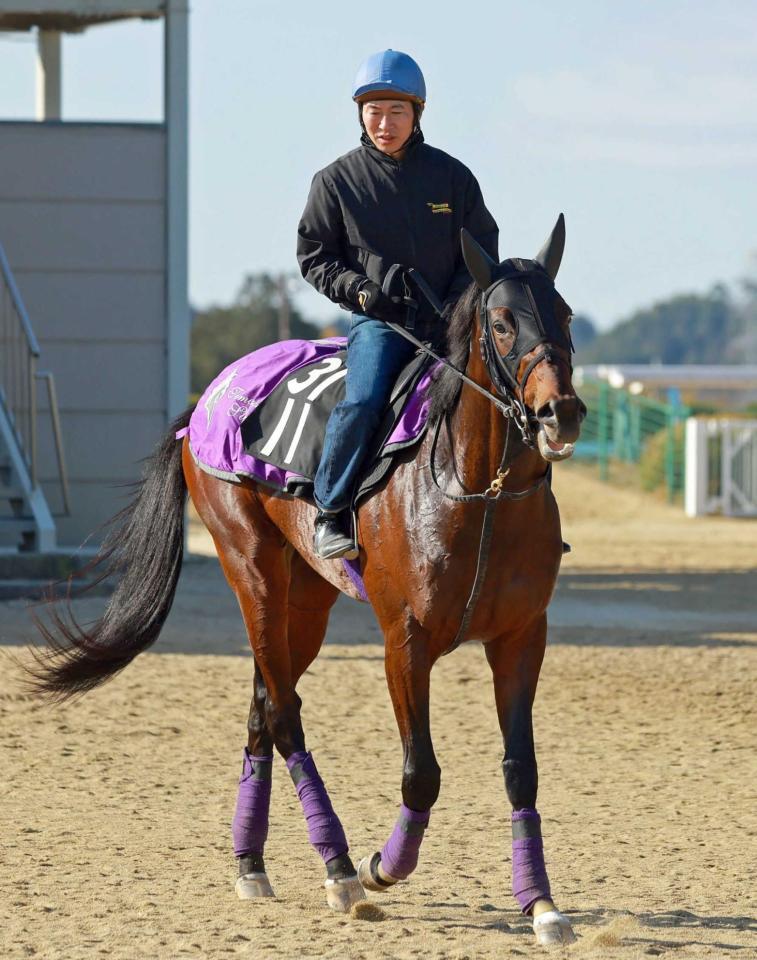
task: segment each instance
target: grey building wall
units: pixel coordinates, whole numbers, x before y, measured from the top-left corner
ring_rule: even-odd
[[[72,498],[72,518],[58,520],[58,542],[76,546],[123,505],[126,490],[114,487],[139,477],[139,460],[146,456],[165,428],[167,414],[165,274],[165,132],[162,125],[0,122],[0,235],[42,351],[39,367],[55,374]],[[40,476],[53,511],[61,505],[46,401],[40,388]],[[89,543],[101,540],[100,532]]]

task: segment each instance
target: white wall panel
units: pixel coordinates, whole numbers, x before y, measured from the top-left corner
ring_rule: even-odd
[[[105,201],[94,203],[63,203],[51,201],[6,202],[0,198],[0,236],[13,269],[38,271],[103,271],[126,272],[164,269],[164,208],[160,203],[116,203]]]
[[[14,274],[38,338],[48,341],[121,341],[125,339],[135,341],[165,339],[164,309],[165,293],[163,272],[132,272],[121,274],[76,272],[49,273],[17,270]]]
[[[71,485],[71,498],[75,508],[72,518],[55,517],[58,543],[71,547],[76,547],[87,541],[87,546],[97,546],[108,532],[103,528],[108,520],[129,502],[129,490],[122,487],[117,487],[100,478],[86,482],[78,482]],[[43,490],[54,514],[58,512],[60,507],[60,496],[57,484],[43,483]]]
[[[56,380],[69,475],[72,479],[73,518],[59,522],[59,543],[76,544],[123,506],[123,493],[112,485],[140,477],[139,461],[148,454],[165,428],[167,403],[167,332],[165,294],[165,132],[159,125],[0,123],[0,235],[42,350],[39,368],[52,370]],[[55,509],[60,503],[44,389],[40,388],[40,471]]]
[[[31,199],[53,199],[57,201],[162,201],[164,194],[163,156],[165,147],[165,135],[161,125],[149,125],[0,123],[0,193],[4,199],[25,202]]]
[[[51,370],[55,374],[59,406],[62,412],[92,410],[99,412],[145,412],[165,409],[165,361],[163,344],[135,343],[106,344],[102,343],[78,343],[74,345],[42,342],[42,368]]]
[[[99,414],[93,411],[66,415],[66,459],[71,483],[89,483],[93,478],[104,483],[129,481],[140,475],[142,467],[141,461],[151,453],[155,445],[167,429],[163,411],[143,413],[117,414]],[[39,435],[40,452],[46,468],[40,479],[56,487],[57,472],[50,472],[55,460],[53,435],[48,418],[43,418]],[[137,450],[133,437],[139,437],[143,445]]]

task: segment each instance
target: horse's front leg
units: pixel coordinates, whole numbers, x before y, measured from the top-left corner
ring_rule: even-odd
[[[383,849],[362,860],[357,871],[365,889],[380,892],[407,878],[417,866],[421,842],[430,817],[430,811],[438,796],[441,774],[434,752],[430,734],[429,713],[429,683],[432,664],[427,637],[417,625],[408,626],[404,624],[385,632],[385,668],[388,685],[403,746],[402,803],[394,829]]]
[[[536,808],[538,781],[532,725],[532,707],[546,642],[546,615],[538,621],[516,635],[508,634],[486,644],[487,658],[492,669],[497,709],[505,747],[503,766],[506,792],[512,807],[512,889],[523,913],[532,916],[537,940],[542,946],[574,942],[575,938],[569,920],[555,908],[544,861],[541,820]]]

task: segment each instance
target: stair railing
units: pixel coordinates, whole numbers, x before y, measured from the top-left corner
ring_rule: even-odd
[[[46,384],[64,509],[63,516],[70,516],[70,496],[54,377],[50,371],[37,371],[40,349],[4,250],[0,244],[0,370],[0,398],[4,402],[19,449],[28,468],[32,489],[38,487],[38,427],[37,380],[43,380]]]

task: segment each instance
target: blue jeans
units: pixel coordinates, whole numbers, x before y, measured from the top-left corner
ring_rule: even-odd
[[[416,347],[379,320],[353,313],[348,343],[345,398],[333,409],[327,424],[323,453],[315,479],[314,494],[317,505],[323,510],[336,511],[346,508],[351,504],[354,489],[370,447],[374,439],[398,375],[414,354]]]

